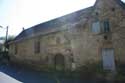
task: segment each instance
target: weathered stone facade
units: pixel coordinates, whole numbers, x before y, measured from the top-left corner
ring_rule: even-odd
[[[55,58],[57,55],[62,56],[60,60],[63,59],[62,64],[63,64],[65,69],[70,69],[84,65],[87,62],[93,63],[94,62],[99,62],[103,60],[102,54],[102,50],[107,48],[109,49],[113,49],[114,53],[114,59],[115,65],[121,62],[125,64],[125,36],[124,38],[125,32],[125,5],[119,0],[97,0],[94,6],[91,7],[62,17],[56,19],[42,24],[37,25],[26,30],[16,37],[14,41],[10,43],[10,47],[9,52],[11,60],[17,62],[23,62],[26,64],[47,65],[56,65],[56,60]],[[99,32],[93,32],[92,28],[94,22],[99,22],[100,28]],[[111,29],[106,31],[105,31],[103,27],[105,26],[103,22],[108,21],[109,25],[105,25],[107,26]],[[36,49],[35,47],[35,42],[36,42],[39,41],[39,47],[38,45]],[[40,51],[37,53],[33,52],[40,47]],[[45,28],[41,31],[39,29],[41,28]],[[36,29],[38,29],[38,32],[35,32]]]

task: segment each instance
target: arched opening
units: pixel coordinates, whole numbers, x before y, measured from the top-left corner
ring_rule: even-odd
[[[55,69],[61,71],[63,71],[65,66],[64,60],[64,56],[61,54],[56,54],[55,59]]]

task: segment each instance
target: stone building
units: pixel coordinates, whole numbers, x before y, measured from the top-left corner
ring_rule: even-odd
[[[9,52],[11,61],[13,61],[17,63],[21,63],[38,66],[45,66],[45,65],[49,67],[52,66],[56,68],[57,69],[74,69],[86,64],[87,63],[94,63],[99,62],[101,63],[103,68],[107,70],[110,70],[115,71],[117,67],[117,64],[121,63],[125,64],[125,5],[122,1],[118,0],[97,0],[94,5],[94,6],[63,16],[44,23],[39,24],[32,27],[28,29],[22,31],[13,41],[9,43],[10,47]]]

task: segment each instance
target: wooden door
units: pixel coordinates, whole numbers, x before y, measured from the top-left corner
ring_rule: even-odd
[[[102,58],[103,62],[102,60],[103,64],[103,68],[106,70],[109,70],[114,71],[115,70],[115,66],[114,53],[114,49],[106,48],[104,49],[102,49]]]

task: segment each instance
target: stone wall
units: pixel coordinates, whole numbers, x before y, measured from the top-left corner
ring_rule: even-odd
[[[71,39],[71,44],[75,61],[76,65],[76,66],[80,66],[85,64],[89,62],[89,63],[98,62],[102,63],[102,54],[101,52],[103,48],[113,48],[115,52],[115,60],[116,64],[119,64],[120,62],[125,63],[125,53],[124,49],[125,43],[124,35],[125,31],[124,28],[125,30],[125,12],[124,10],[119,4],[112,0],[97,0],[99,1],[95,3],[94,9],[88,19],[87,21],[86,19],[86,24],[83,25],[84,22],[78,22],[74,27],[69,30],[70,36],[71,34],[70,41]],[[102,32],[98,34],[92,32],[92,23],[96,20],[100,21],[101,27],[105,26],[103,24],[103,22],[108,19],[109,20],[110,26],[110,32],[104,33]],[[104,38],[106,35],[107,39]],[[110,2],[112,3],[109,3]]]
[[[23,40],[19,42],[14,43],[10,45],[10,50],[9,50],[11,57],[12,60],[16,61],[27,62],[25,63],[44,65],[55,65],[55,63],[54,59],[56,55],[56,54],[60,54],[64,56],[65,62],[65,68],[67,69],[71,69],[72,65],[73,62],[77,68],[78,67],[87,63],[87,62],[91,63],[95,62],[99,62],[103,60],[102,59],[101,52],[102,48],[113,48],[115,51],[115,60],[118,62],[116,63],[121,62],[125,63],[125,37],[124,38],[125,32],[125,13],[124,9],[113,0],[97,0],[96,4],[94,6],[92,11],[91,9],[91,14],[89,15],[85,13],[80,17],[82,19],[77,22],[73,24],[65,24],[59,28],[64,27],[65,27],[65,29],[47,34],[34,37]],[[96,20],[97,20],[101,23],[101,27],[103,27],[103,21],[105,20],[108,19],[110,23],[110,27],[111,31],[106,33],[101,32],[97,34],[92,32],[92,23]],[[36,54],[35,52],[34,54],[34,42],[39,40],[40,42],[40,53]],[[15,45],[17,46],[18,50],[17,54],[15,54]],[[104,38],[106,35],[107,39]],[[87,12],[90,11],[89,9]],[[65,26],[65,25],[67,25],[69,26]]]
[[[72,55],[71,50],[70,41],[67,35],[67,30],[62,30],[64,31],[60,31],[49,34],[42,36],[42,35],[28,39],[24,40],[20,42],[16,42],[16,43],[11,45],[9,52],[10,50],[11,59],[14,60],[23,62],[31,64],[48,65],[55,65],[54,59],[57,53],[58,54],[62,54],[65,58],[65,66],[66,68],[70,68],[71,67],[70,64],[71,66],[71,61],[70,59],[72,58],[71,53]],[[35,48],[34,47],[35,41],[39,41],[38,40],[40,41],[40,53],[35,53],[34,50]],[[17,54],[15,54],[15,46],[17,46]]]

